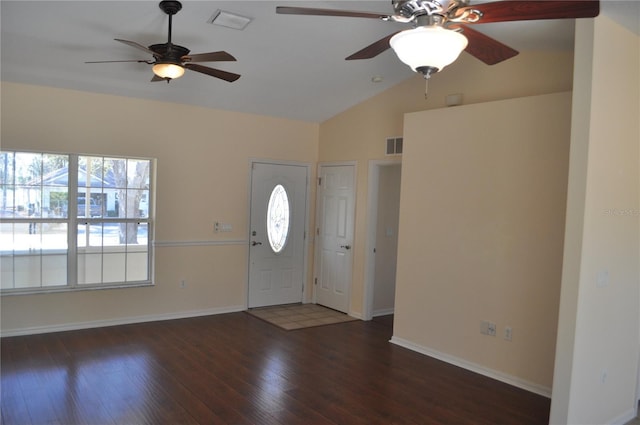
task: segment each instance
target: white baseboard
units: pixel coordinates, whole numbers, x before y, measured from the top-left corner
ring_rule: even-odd
[[[375,310],[372,315],[374,317],[389,315],[394,314],[394,307],[386,309]]]
[[[23,328],[12,330],[1,330],[0,337],[4,337],[28,335],[94,328],[149,322],[188,318],[236,312],[247,310],[245,306],[232,306],[227,307],[188,311],[155,315],[128,317],[123,318],[102,320],[83,322],[70,323],[58,325],[51,325]]]
[[[390,342],[408,349],[465,369],[488,377],[528,391],[551,399],[551,388],[527,381],[517,377],[497,371],[469,361],[419,345],[404,339],[393,336]]]
[[[354,311],[349,311],[348,315],[357,319],[362,320],[363,320],[363,317],[361,313],[353,312]]]
[[[632,408],[615,418],[608,422],[606,422],[612,425],[623,425],[636,418],[637,416],[637,410],[636,408]]]

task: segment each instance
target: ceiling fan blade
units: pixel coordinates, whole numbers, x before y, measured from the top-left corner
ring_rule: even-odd
[[[517,55],[519,52],[504,44],[486,35],[467,26],[461,26],[463,29],[463,34],[468,38],[468,44],[465,51],[488,65],[493,65],[508,59]]]
[[[144,63],[149,64],[153,63],[152,61],[148,60],[110,60],[106,61],[88,61],[84,62],[85,64],[102,63],[114,63],[131,62]]]
[[[241,76],[238,74],[232,73],[196,64],[187,63],[183,66],[190,70],[205,74],[211,76],[230,82],[236,81]]]
[[[389,35],[375,42],[355,53],[347,57],[346,60],[352,60],[369,59],[374,57],[380,54],[390,48],[389,40],[398,32]]]
[[[196,54],[191,54],[183,56],[181,60],[185,62],[201,62],[224,61],[236,61],[236,58],[230,54],[224,51],[215,52]]]
[[[166,81],[167,79],[160,77],[154,74],[151,80],[150,80],[151,82]]]
[[[146,52],[155,56],[159,56],[159,53],[155,52],[140,44],[132,41],[120,39],[113,39],[116,41],[126,44],[130,46]]]
[[[382,14],[367,12],[351,11],[331,9],[324,9],[300,7],[279,6],[275,8],[277,14],[307,15],[322,16],[347,17],[380,19],[388,19],[390,16]]]
[[[482,17],[477,23],[486,23],[512,21],[533,20],[556,19],[588,18],[598,16],[599,12],[599,0],[555,0],[551,1],[547,0],[507,0],[481,4],[461,8],[455,13],[457,15],[466,9],[474,9],[483,13]]]

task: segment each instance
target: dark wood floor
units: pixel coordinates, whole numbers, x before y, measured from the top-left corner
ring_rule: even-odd
[[[389,343],[392,331],[390,318],[379,318],[370,322],[360,321],[287,332],[242,312],[206,317],[1,339],[1,415],[3,424],[364,424],[547,424],[550,400],[399,347]]]

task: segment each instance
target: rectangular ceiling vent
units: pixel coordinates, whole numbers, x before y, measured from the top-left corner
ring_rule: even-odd
[[[214,13],[211,18],[207,21],[208,23],[238,30],[244,30],[249,23],[251,22],[251,18],[246,17],[229,12],[218,9]]]
[[[386,155],[401,155],[403,151],[403,137],[395,137],[391,138],[386,138]]]

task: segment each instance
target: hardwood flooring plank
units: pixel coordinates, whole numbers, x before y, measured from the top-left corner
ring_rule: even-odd
[[[182,351],[174,350],[175,352],[158,354],[162,364],[168,369],[178,382],[187,383],[191,391],[195,394],[218,416],[231,423],[261,423],[255,421],[272,422],[271,418],[264,411],[250,412],[248,416],[241,412],[244,405],[248,402],[235,381],[222,380],[207,368],[207,359],[197,362],[185,355]]]
[[[32,423],[30,417],[27,405],[20,390],[17,394],[14,392],[10,394],[7,392],[3,391],[0,395],[0,401],[1,423],[7,425],[17,424],[24,425],[29,425]]]
[[[243,352],[251,351],[245,348],[241,351],[235,352],[231,355],[236,361],[241,358],[241,367],[232,368],[221,362],[211,361],[212,356],[218,359],[218,355],[211,356],[212,352],[224,357],[229,355],[229,344],[221,344],[212,338],[207,342],[201,343],[202,335],[198,335],[198,341],[189,341],[190,335],[183,335],[186,345],[194,348],[192,355],[199,356],[193,360],[205,368],[216,377],[238,389],[246,398],[250,398],[251,406],[256,406],[261,410],[267,412],[281,422],[286,424],[297,423],[309,423],[310,419],[314,423],[325,423],[325,419],[312,410],[299,405],[284,392],[289,386],[286,379],[279,374],[279,370],[273,366],[287,360],[268,354],[269,358],[256,355],[245,357]],[[261,373],[255,373],[258,369]],[[247,366],[246,362],[251,362]]]
[[[550,400],[389,343],[392,333],[393,317],[378,318],[369,322],[358,321],[292,331],[285,331],[243,312],[213,316],[0,339],[2,402],[2,425],[48,423],[106,425],[152,424],[357,425],[392,424],[415,425],[446,424],[548,424]]]

